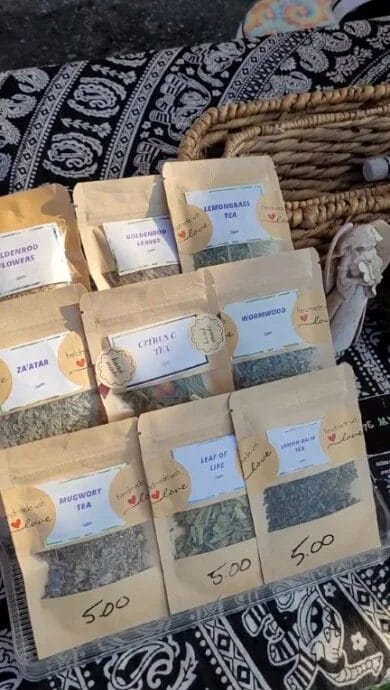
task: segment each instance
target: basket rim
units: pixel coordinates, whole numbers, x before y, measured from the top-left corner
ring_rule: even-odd
[[[229,103],[225,105],[209,108],[199,117],[192,124],[185,134],[180,144],[177,155],[179,161],[196,160],[201,149],[201,143],[205,136],[215,130],[216,141],[221,140],[228,130],[235,129],[241,126],[249,126],[250,122],[245,123],[249,118],[253,118],[260,114],[309,111],[322,105],[334,106],[349,103],[363,103],[367,101],[378,101],[390,96],[390,83],[386,82],[375,85],[349,86],[332,90],[321,90],[296,94],[290,94],[278,99],[261,99],[247,102],[243,101]]]

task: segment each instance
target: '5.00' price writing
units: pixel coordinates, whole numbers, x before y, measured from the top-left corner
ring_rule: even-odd
[[[238,573],[243,572],[249,569],[251,565],[251,560],[248,558],[243,558],[240,563],[236,562],[230,562],[232,563],[225,562],[215,569],[207,574],[210,579],[215,586],[220,585],[224,580],[229,579],[236,576]]]
[[[87,624],[91,624],[98,618],[106,618],[111,615],[115,611],[126,607],[130,604],[130,598],[124,595],[118,598],[115,602],[100,600],[85,610],[82,614],[82,616]]]
[[[310,544],[309,540],[312,538],[309,536],[305,537],[301,542],[292,549],[290,556],[291,559],[300,559],[296,561],[296,566],[299,566],[307,557],[320,551],[324,547],[330,546],[334,542],[335,538],[333,534],[325,534],[322,538],[318,540],[313,540]]]

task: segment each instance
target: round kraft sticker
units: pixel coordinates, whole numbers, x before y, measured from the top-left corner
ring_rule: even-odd
[[[175,234],[178,245],[179,251],[186,254],[194,254],[206,248],[211,240],[212,234],[212,224],[208,215],[201,209],[195,206],[186,205],[186,221],[177,226],[175,230]]]
[[[59,347],[58,354],[58,364],[59,368],[66,378],[67,378],[77,385],[84,387],[89,387],[89,373],[87,356],[82,338],[79,333],[72,331],[65,336]]]
[[[11,372],[6,363],[2,360],[0,360],[0,406],[4,404],[4,403],[8,398],[11,392],[12,388],[12,376]]]
[[[110,347],[109,349],[100,352],[97,358],[95,367],[96,369],[96,375],[99,382],[104,384],[114,390],[122,390],[126,388],[133,378],[136,369],[134,360],[130,353],[117,348]]]
[[[195,317],[193,324],[190,328],[190,339],[193,346],[200,351],[207,355],[215,353],[223,349],[225,345],[225,336],[223,323],[219,318],[211,314],[205,314]]]

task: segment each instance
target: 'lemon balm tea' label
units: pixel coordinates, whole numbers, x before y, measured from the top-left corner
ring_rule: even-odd
[[[109,340],[112,347],[122,350],[131,354],[134,370],[130,383],[131,387],[154,382],[177,373],[190,371],[200,366],[207,364],[208,359],[205,353],[191,344],[191,328],[196,322],[196,316],[192,315],[142,328],[110,336]]]
[[[48,495],[54,508],[55,514],[55,526],[45,540],[46,546],[57,544],[64,544],[73,540],[95,535],[124,524],[123,519],[113,511],[110,501],[110,487],[115,476],[126,466],[122,464],[99,471],[93,472],[73,479],[45,482],[36,487]]]
[[[72,279],[64,250],[64,245],[60,230],[56,223],[48,223],[43,225],[7,233],[0,234],[0,297],[47,285],[62,283],[70,283]]]
[[[191,491],[188,501],[192,502],[201,500],[238,490],[244,490],[244,484],[243,479],[238,469],[238,453],[236,440],[233,433],[225,436],[207,441],[190,444],[172,449],[172,455],[174,460],[184,466],[190,476],[191,482]]]
[[[176,244],[170,219],[166,215],[157,217],[134,220],[114,221],[103,224],[104,232],[117,265],[118,274],[121,275],[156,267],[174,265],[178,263]]]
[[[279,458],[279,475],[282,475],[301,470],[314,466],[325,464],[330,462],[330,460],[321,447],[320,438],[320,433],[321,421],[314,421],[309,423],[292,426],[277,428],[267,431],[267,436],[269,441],[275,449]]]
[[[304,342],[297,333],[293,325],[293,311],[297,302],[297,290],[290,291],[225,305],[224,312],[236,325],[238,337],[236,346],[233,353],[233,359],[274,350],[279,350],[285,347],[297,345]]]
[[[263,194],[263,185],[242,186],[227,187],[198,191],[191,191],[185,192],[185,197],[188,204],[198,207],[209,216],[212,226],[212,233],[208,244],[209,248],[233,243],[240,243],[263,239],[267,239],[271,237],[261,225],[258,216],[258,207]]]
[[[37,341],[6,349],[0,350],[0,411],[4,413],[20,407],[28,406],[52,398],[69,395],[89,386],[88,366],[84,347],[80,336],[73,332],[65,332]]]

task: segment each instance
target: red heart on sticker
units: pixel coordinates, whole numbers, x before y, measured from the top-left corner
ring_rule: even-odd
[[[301,321],[306,322],[308,318],[308,314],[306,313],[302,314],[300,316]]]
[[[177,234],[180,239],[184,239],[186,236],[186,234],[184,230],[181,231],[177,233]]]
[[[76,360],[76,365],[79,367],[84,367],[86,363],[86,360],[83,358],[84,359]]]
[[[11,522],[11,526],[16,529],[18,529],[19,528],[21,524],[21,520],[19,518]]]
[[[332,442],[334,442],[336,438],[336,434],[335,433],[331,433],[333,434],[328,435],[328,440]]]
[[[151,493],[151,497],[153,500],[157,500],[160,496],[160,491],[157,489]]]
[[[128,497],[128,502],[130,505],[134,505],[136,503],[136,499],[137,500],[135,495],[132,495],[129,499]]]
[[[274,213],[268,213],[268,217],[270,220],[274,220],[276,218],[276,214]]]

